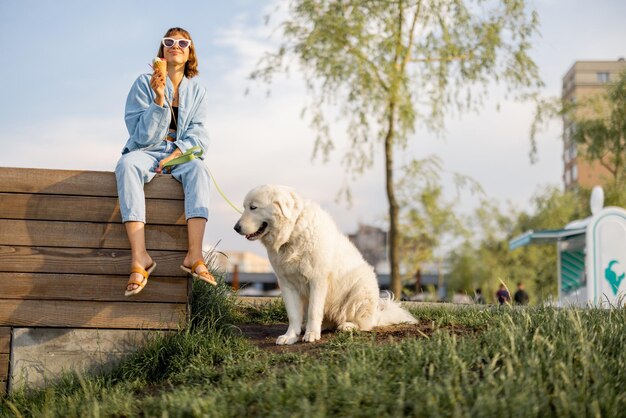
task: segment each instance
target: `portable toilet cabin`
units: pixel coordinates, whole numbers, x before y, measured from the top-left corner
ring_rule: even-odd
[[[626,298],[626,210],[618,207],[603,207],[603,191],[597,185],[592,192],[591,201],[592,216],[583,220],[573,221],[560,230],[529,231],[509,241],[509,249],[513,250],[525,245],[556,242],[557,250],[558,298],[559,306],[589,306],[600,307],[623,306]]]

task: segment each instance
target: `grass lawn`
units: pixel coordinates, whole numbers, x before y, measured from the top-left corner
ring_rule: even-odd
[[[203,283],[194,283],[191,327],[171,336],[159,336],[110,374],[92,377],[70,375],[58,384],[35,393],[16,393],[0,402],[0,416],[124,417],[137,416],[174,417],[207,416],[225,417],[262,416],[425,416],[517,417],[576,416],[626,417],[626,310],[485,307],[450,308],[438,307],[418,308],[411,311],[421,322],[416,326],[399,326],[368,333],[326,333],[320,343],[278,347],[271,343],[286,327],[286,316],[281,302],[258,308],[237,305],[226,286],[211,288]]]

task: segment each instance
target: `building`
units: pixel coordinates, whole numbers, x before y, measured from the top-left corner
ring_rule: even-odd
[[[615,61],[576,61],[563,78],[562,97],[564,102],[576,102],[601,93],[606,90],[606,84],[615,80],[620,72],[626,69],[626,61],[622,58]],[[563,179],[566,191],[580,187],[591,188],[596,185],[604,184],[611,176],[608,170],[597,161],[589,162],[582,157],[577,144],[573,141],[572,137],[575,127],[574,121],[564,118],[563,124]]]
[[[390,289],[390,264],[388,258],[388,234],[386,230],[372,225],[359,224],[356,232],[348,235],[349,238],[363,256],[366,262],[374,267],[377,276],[380,289],[385,290]],[[427,288],[432,287],[438,291],[435,300],[440,300],[446,298],[446,287],[443,278],[447,272],[446,268],[437,263],[424,263],[418,271],[413,274],[411,282],[405,283],[407,287],[414,291],[418,298],[424,296],[424,292]],[[406,270],[400,273],[405,274]]]
[[[358,249],[367,263],[374,267],[377,273],[389,273],[389,266],[387,254],[387,231],[374,226],[359,224],[358,229],[355,233],[348,235],[349,239]]]

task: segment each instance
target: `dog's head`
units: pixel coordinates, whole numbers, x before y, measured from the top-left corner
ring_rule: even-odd
[[[244,212],[234,227],[235,231],[244,236],[249,240],[255,240],[260,239],[264,245],[276,251],[288,241],[301,210],[302,201],[299,195],[289,187],[276,185],[263,185],[250,190],[244,200]]]

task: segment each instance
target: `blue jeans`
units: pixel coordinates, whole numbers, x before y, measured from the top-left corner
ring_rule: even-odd
[[[115,171],[121,216],[123,222],[133,221],[146,222],[144,185],[153,179],[156,174],[154,170],[158,167],[159,161],[171,154],[175,148],[174,144],[165,140],[159,144],[140,150],[132,151],[122,155],[117,164]],[[207,168],[202,160],[196,158],[186,163],[173,167],[171,174],[177,180],[182,183],[184,191],[184,202],[186,219],[201,217],[207,219],[209,213],[208,206],[210,198],[209,194],[210,186],[210,176]]]

